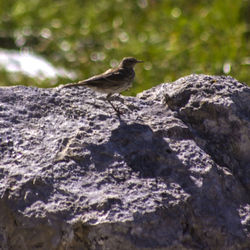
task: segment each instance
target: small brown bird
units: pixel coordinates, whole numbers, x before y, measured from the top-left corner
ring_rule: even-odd
[[[143,62],[136,59],[132,57],[125,57],[127,58],[123,58],[121,62],[117,68],[110,69],[103,73],[104,74],[97,75],[77,83],[68,84],[61,87],[66,88],[80,86],[85,86],[90,88],[96,91],[104,93],[107,93],[107,97],[106,97],[108,101],[116,112],[119,113],[119,110],[114,107],[110,100],[111,95],[115,93],[119,93],[124,91],[131,87],[135,76],[134,67],[137,63],[139,63]]]

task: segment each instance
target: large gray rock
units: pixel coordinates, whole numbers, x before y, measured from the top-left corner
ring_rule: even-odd
[[[250,88],[230,77],[197,75],[190,75],[170,84],[163,84],[146,91],[135,97],[114,97],[113,103],[122,111],[120,119],[103,96],[83,87],[68,89],[41,89],[21,86],[0,88],[0,249],[109,249],[113,250],[152,249],[250,249]]]

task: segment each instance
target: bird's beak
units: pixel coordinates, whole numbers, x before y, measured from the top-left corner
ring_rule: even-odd
[[[137,63],[143,63],[144,61],[137,60],[136,64]]]

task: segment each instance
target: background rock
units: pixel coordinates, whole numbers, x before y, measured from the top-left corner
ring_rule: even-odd
[[[170,84],[163,84],[146,91],[135,97],[114,97],[113,103],[122,111],[120,119],[103,96],[83,87],[68,89],[40,89],[21,86],[0,88],[0,236],[0,249],[178,249],[249,249],[250,243],[250,88],[230,77],[219,76],[190,75]]]

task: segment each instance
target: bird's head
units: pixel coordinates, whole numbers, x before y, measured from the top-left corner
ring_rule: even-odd
[[[126,68],[133,68],[136,64],[137,63],[141,63],[144,61],[140,61],[132,57],[126,57],[125,59],[124,57],[119,66],[119,67]]]

